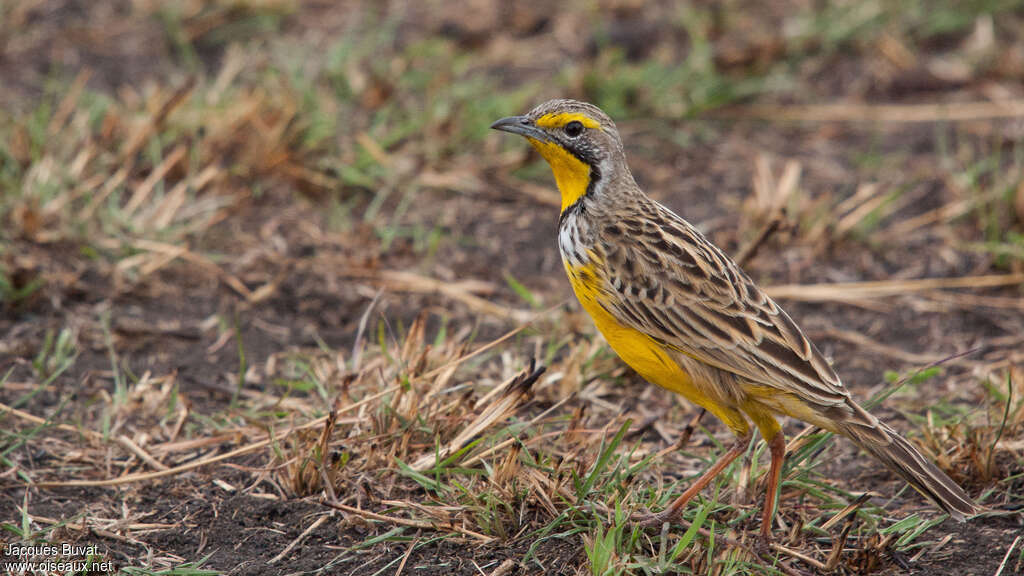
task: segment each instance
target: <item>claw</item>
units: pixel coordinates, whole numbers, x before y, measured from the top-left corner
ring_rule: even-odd
[[[758,553],[762,555],[766,555],[770,554],[771,550],[772,539],[770,533],[762,533],[758,536],[755,549]]]
[[[630,519],[642,528],[646,528],[659,527],[668,521],[670,523],[678,519],[681,513],[675,512],[670,508],[658,513],[652,513],[645,509],[632,514]]]
[[[649,519],[654,514],[650,512],[647,508],[644,507],[634,512],[630,516],[630,521],[639,523]]]

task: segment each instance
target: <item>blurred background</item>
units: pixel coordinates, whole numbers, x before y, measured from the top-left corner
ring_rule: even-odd
[[[664,559],[652,548],[610,540],[603,527],[621,476],[593,474],[602,506],[579,518],[585,494],[557,497],[567,477],[539,462],[574,461],[583,477],[628,415],[633,454],[663,454],[648,475],[630,472],[652,487],[700,468],[723,428],[706,420],[688,456],[665,453],[697,411],[644,384],[614,359],[572,298],[555,246],[558,200],[549,169],[524,142],[488,131],[489,123],[558,96],[594,102],[617,120],[637,182],[732,254],[755,247],[747,272],[779,299],[832,360],[858,399],[889,393],[899,375],[945,360],[911,379],[877,410],[943,458],[939,465],[992,506],[1019,506],[1024,348],[1024,2],[1003,0],[696,2],[473,0],[462,2],[231,0],[205,2],[13,0],[0,5],[0,384],[0,521],[21,540],[75,538],[101,542],[120,565],[156,570],[208,560],[203,569],[272,574],[289,542],[301,542],[292,569],[389,572],[490,574],[509,560],[524,575],[543,563],[569,574],[635,569],[740,572],[727,549]],[[849,573],[898,572],[906,561],[935,574],[994,573],[1005,554],[1020,569],[1019,525],[1007,519],[960,528],[912,522],[880,537],[870,514],[839,568]],[[418,477],[404,464],[455,438],[481,413],[477,400],[501,397],[532,356],[549,368],[530,394],[475,436],[501,448],[458,470]],[[847,490],[897,494],[901,485],[842,442],[821,473]],[[252,448],[233,464],[104,487],[25,488],[26,484],[98,479],[171,469],[240,447]],[[469,553],[431,525],[435,517],[393,504],[402,500],[451,505],[446,513],[490,544]],[[323,493],[360,510],[403,510],[404,527],[316,504]],[[317,434],[254,448],[267,432],[305,423]],[[845,505],[845,496],[818,496],[790,527]],[[548,442],[508,451],[509,422]],[[789,545],[826,560],[830,544],[794,538]],[[463,355],[529,321],[531,325],[472,358]],[[346,411],[330,430],[319,419],[332,408]],[[544,540],[549,533],[566,533],[573,546]],[[895,509],[904,504],[922,507],[913,495],[900,493]],[[112,489],[127,503],[123,509],[105,502]],[[733,529],[747,520],[721,512]]]

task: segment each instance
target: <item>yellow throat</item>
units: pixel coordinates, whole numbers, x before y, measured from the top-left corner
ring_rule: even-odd
[[[585,194],[590,183],[590,167],[558,144],[529,138],[528,140],[533,146],[550,165],[561,196],[561,210],[563,211],[574,203]]]

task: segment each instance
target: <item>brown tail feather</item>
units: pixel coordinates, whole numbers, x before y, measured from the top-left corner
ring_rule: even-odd
[[[919,492],[926,496],[952,517],[959,521],[965,521],[967,516],[977,514],[979,508],[962,489],[932,462],[893,429],[879,421],[875,427],[867,427],[860,423],[848,422],[839,425],[839,431],[898,474]]]

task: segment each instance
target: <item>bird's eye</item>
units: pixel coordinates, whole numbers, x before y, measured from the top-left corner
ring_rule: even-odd
[[[571,138],[575,138],[581,135],[584,129],[583,124],[579,121],[574,120],[566,124],[564,129],[566,134]]]

